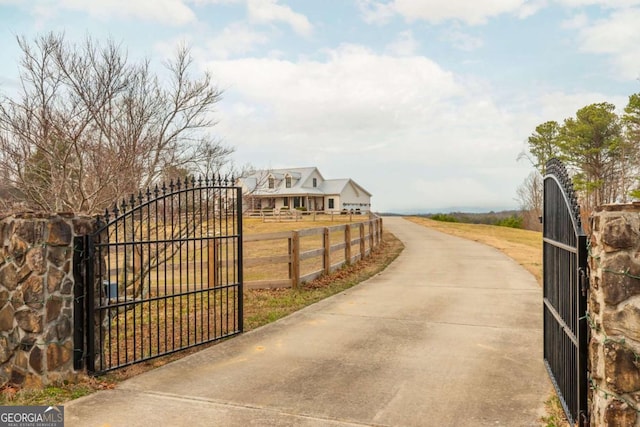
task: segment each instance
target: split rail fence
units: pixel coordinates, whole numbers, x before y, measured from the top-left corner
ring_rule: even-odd
[[[243,251],[244,285],[245,289],[267,288],[297,287],[320,276],[334,271],[345,265],[367,257],[382,242],[382,218],[376,217],[367,221],[333,226],[299,230],[256,234],[251,235],[245,234],[243,238]]]

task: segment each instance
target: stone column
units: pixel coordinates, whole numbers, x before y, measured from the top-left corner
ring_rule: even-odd
[[[75,374],[73,370],[73,294],[74,281],[73,272],[73,236],[88,234],[93,230],[94,222],[91,218],[80,218],[70,214],[47,214],[25,213],[0,217],[0,386],[10,383],[22,387],[33,388],[63,380],[72,379]]]
[[[590,405],[592,426],[640,426],[640,417],[638,411],[640,407],[640,204],[604,206],[592,215],[591,224],[592,234],[590,238],[590,293],[588,307],[591,334],[589,352],[589,365],[591,381],[591,394]]]

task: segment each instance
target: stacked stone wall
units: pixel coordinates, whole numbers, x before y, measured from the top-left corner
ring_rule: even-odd
[[[73,273],[74,237],[91,233],[95,220],[70,214],[43,214],[28,213],[0,217],[0,386],[11,384],[22,387],[33,388],[73,378],[75,374],[73,367],[73,330],[74,277]]]
[[[589,259],[590,275],[590,290],[587,316],[590,325],[589,368],[591,391],[590,400],[591,426],[640,427],[640,321],[640,204],[605,206],[591,216],[590,255]]]

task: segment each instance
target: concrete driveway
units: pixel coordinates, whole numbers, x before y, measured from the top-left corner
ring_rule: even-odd
[[[315,304],[281,320],[129,380],[112,390],[104,391],[65,404],[66,426],[438,426],[539,426],[543,403],[551,389],[542,360],[541,291],[531,275],[496,249],[425,228],[400,218],[384,218],[384,226],[407,245],[400,257],[381,274],[345,292]]]

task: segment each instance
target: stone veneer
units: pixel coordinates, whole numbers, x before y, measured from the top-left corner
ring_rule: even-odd
[[[640,426],[640,414],[637,410],[640,406],[640,204],[605,205],[591,216],[590,259],[590,290],[588,307],[591,336],[589,347],[589,365],[592,389],[590,395],[591,426]]]
[[[0,217],[0,387],[10,384],[28,388],[35,388],[73,378],[75,374],[73,367],[73,317],[74,279],[73,271],[74,237],[91,233],[95,220],[70,214],[51,214],[25,213]]]

